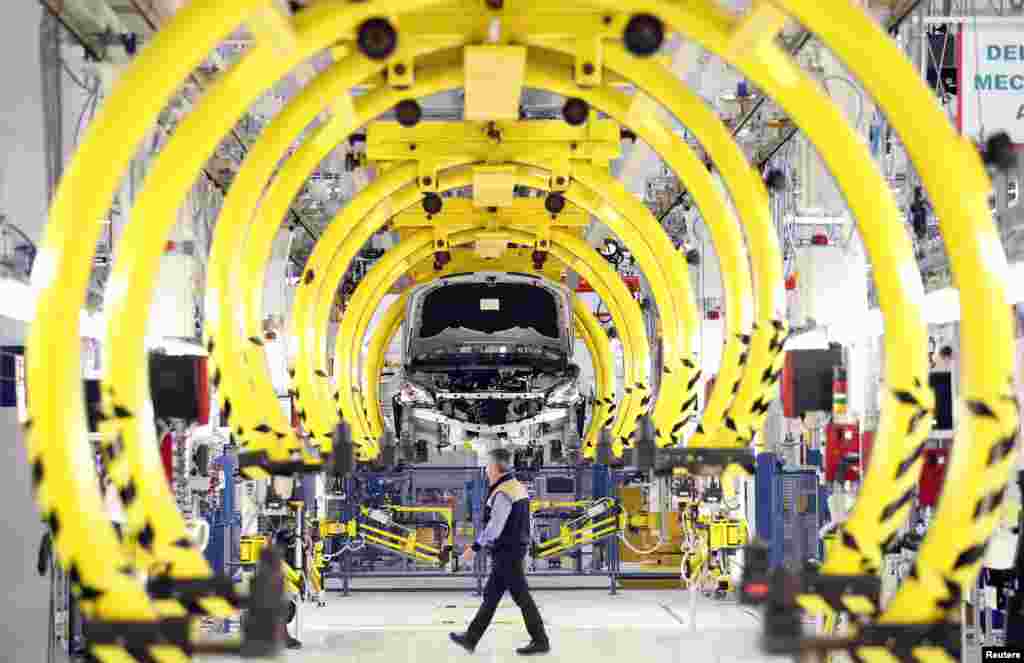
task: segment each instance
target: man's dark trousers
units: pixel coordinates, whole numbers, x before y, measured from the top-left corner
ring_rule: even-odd
[[[480,640],[492,620],[501,599],[507,589],[522,612],[526,628],[533,642],[547,644],[548,640],[540,613],[529,591],[525,574],[524,559],[525,561],[525,547],[522,551],[495,550],[492,557],[492,568],[484,590],[483,602],[468,629],[467,636],[474,645]]]

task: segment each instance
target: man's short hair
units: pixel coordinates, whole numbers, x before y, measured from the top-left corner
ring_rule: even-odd
[[[498,466],[503,471],[508,471],[511,469],[512,461],[512,455],[506,448],[497,448],[490,451],[488,454],[490,461]]]

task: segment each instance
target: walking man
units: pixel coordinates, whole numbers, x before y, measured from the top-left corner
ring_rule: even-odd
[[[521,655],[545,654],[550,651],[549,641],[538,609],[529,591],[525,575],[524,561],[530,540],[530,516],[529,499],[526,489],[513,475],[511,454],[507,449],[497,448],[490,452],[486,471],[490,486],[484,512],[484,528],[473,545],[464,552],[463,560],[470,563],[482,548],[490,552],[492,559],[491,572],[484,590],[483,602],[466,632],[462,634],[450,633],[450,639],[472,653],[491,621],[506,589],[521,610],[531,642],[515,651]]]

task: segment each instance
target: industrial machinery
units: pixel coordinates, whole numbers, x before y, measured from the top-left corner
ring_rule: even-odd
[[[534,541],[531,547],[531,557],[538,560],[567,555],[587,545],[592,545],[617,536],[626,526],[625,513],[616,499],[607,497],[594,500],[583,500],[568,502],[546,501],[535,501],[530,503],[532,512],[569,509],[560,525],[556,536]]]
[[[324,521],[320,523],[320,534],[323,539],[336,538],[345,549],[367,545],[414,561],[428,564],[441,568],[457,569],[457,557],[452,555],[454,536],[452,508],[446,507],[426,507],[386,505],[378,508],[358,507],[357,515],[343,522]],[[417,529],[398,522],[397,515],[405,513],[439,513],[446,524],[447,536],[441,546],[429,545],[420,541]]]
[[[681,527],[683,535],[681,572],[683,587],[695,589],[722,598],[734,590],[742,564],[741,556],[743,548],[748,542],[747,525],[742,519],[731,516],[716,508],[717,504],[692,501],[680,504]]]

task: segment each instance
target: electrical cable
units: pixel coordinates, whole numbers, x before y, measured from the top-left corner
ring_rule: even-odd
[[[91,120],[94,114],[100,94],[100,82],[97,77],[96,83],[92,92],[88,98],[84,102],[77,121],[72,145],[77,146],[84,126]],[[88,113],[88,120],[85,118]]]
[[[795,125],[769,152],[765,157],[760,160],[757,166],[758,170],[762,169],[775,155],[780,149],[784,146],[800,131]],[[914,0],[905,12],[888,26],[887,31],[891,34],[895,32],[900,26],[914,11],[919,6],[923,0]]]
[[[72,71],[65,60],[61,57],[60,63],[64,71],[73,82],[80,88],[88,92],[89,90],[85,83]]]
[[[664,536],[659,527],[659,538],[658,542],[654,547],[647,551],[642,551],[631,544],[626,537],[624,531],[619,531],[619,537],[625,546],[637,555],[647,555],[652,554],[666,542]],[[629,523],[629,512],[623,507],[622,509],[626,522]]]
[[[858,132],[861,129],[865,107],[863,92],[855,82],[845,76],[835,75],[831,75],[823,78],[822,83],[826,83],[830,81],[838,81],[846,83],[857,95],[858,103],[857,119],[853,126]],[[828,91],[827,84],[824,88]]]
[[[741,130],[745,127],[761,108],[765,104],[768,99],[768,95],[762,95],[747,114],[738,122],[732,131],[732,136],[736,137]],[[805,30],[790,52],[790,56],[796,56],[810,40],[812,34],[810,30]],[[664,213],[658,217],[659,223],[665,219],[670,213],[684,201],[687,194],[687,191],[682,191]]]
[[[306,232],[314,242],[319,239],[319,235],[313,231],[293,208],[289,207],[288,212],[293,221]],[[142,9],[137,0],[128,0],[143,19],[149,28],[155,32],[159,29],[155,21]],[[248,148],[235,129],[231,128],[230,133],[242,150],[244,160],[248,153]],[[226,196],[226,189],[223,184],[213,178],[211,174],[204,168],[201,172]],[[205,88],[194,72],[188,76],[201,92]],[[298,266],[302,266],[294,259],[289,256]]]

